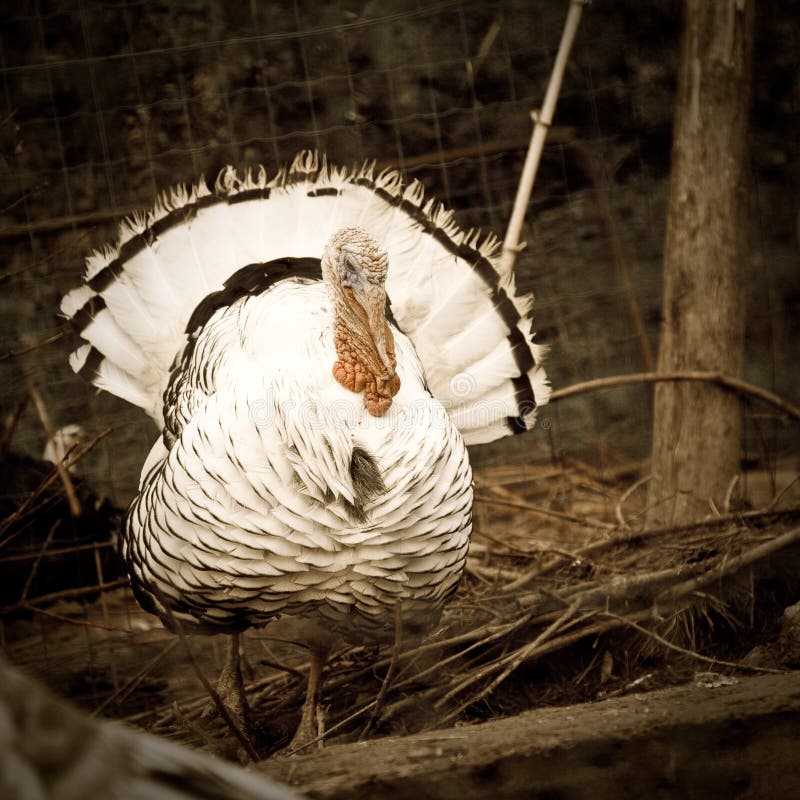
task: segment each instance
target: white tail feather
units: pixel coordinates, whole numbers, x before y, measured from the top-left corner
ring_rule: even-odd
[[[133,375],[145,373],[148,369],[148,364],[141,349],[134,342],[117,324],[114,318],[108,309],[102,309],[82,331],[82,337],[91,344],[112,362],[122,365]]]
[[[531,408],[546,401],[549,389],[539,363],[541,352],[528,335],[531,296],[517,296],[512,275],[499,276],[495,256],[498,240],[458,228],[451,213],[432,200],[425,200],[422,185],[416,181],[405,187],[398,172],[384,171],[375,177],[373,164],[351,171],[330,165],[314,153],[304,152],[270,181],[263,167],[240,177],[230,166],[219,174],[213,195],[202,181],[194,187],[179,186],[159,197],[152,211],[134,216],[121,225],[117,244],[92,255],[86,262],[86,284],[64,296],[61,307],[87,342],[71,358],[72,369],[90,371],[93,383],[145,409],[160,423],[162,397],[174,359],[186,343],[186,323],[199,302],[243,266],[289,257],[319,258],[330,235],[345,225],[362,227],[382,243],[389,253],[390,265],[387,290],[398,325],[412,338],[425,367],[431,390],[448,407],[468,442],[489,441],[520,427],[519,416],[532,421]],[[469,392],[453,391],[453,377],[468,376]],[[531,395],[523,405],[519,393]]]

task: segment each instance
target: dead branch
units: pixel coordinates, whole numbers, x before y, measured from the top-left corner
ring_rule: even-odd
[[[623,508],[624,504],[635,492],[639,488],[648,482],[652,479],[652,475],[647,475],[636,481],[623,492],[616,505],[616,516],[621,530],[626,530],[628,526],[623,513]]]
[[[673,586],[666,590],[656,598],[656,602],[673,602],[677,599],[685,597],[714,582],[722,580],[725,576],[733,574],[741,569],[800,542],[800,526],[730,559],[718,568],[713,568],[693,579]]]
[[[47,549],[52,541],[55,532],[60,525],[62,520],[58,518],[51,527],[45,540],[36,556],[23,588],[19,602],[24,603],[27,601],[30,588],[37,573],[42,559],[46,554]]]
[[[579,608],[586,609],[592,607],[600,608],[607,607],[609,602],[650,601],[659,588],[674,581],[678,575],[689,573],[694,576],[704,571],[705,567],[701,563],[668,568],[649,572],[617,575],[606,582],[597,586],[585,587],[579,584],[564,591],[559,598],[564,604],[578,602]]]
[[[59,600],[76,598],[95,593],[108,591],[129,585],[128,578],[119,578],[104,584],[85,587],[78,587],[62,590],[37,597],[31,600],[0,607],[0,616],[4,616],[21,611],[34,611],[38,610],[34,604],[52,603]]]
[[[193,651],[183,631],[180,623],[175,616],[167,601],[163,597],[159,597],[160,604],[169,618],[171,629],[177,634],[194,671],[220,715],[225,721],[228,727],[242,746],[251,760],[257,761],[258,757],[248,736],[238,725],[221,699],[218,693],[208,680],[196,659]],[[154,590],[160,594],[154,585]]]
[[[104,541],[100,542],[94,542],[52,549],[48,549],[41,554],[49,558],[57,556],[66,555],[82,552],[89,550],[97,550],[116,547],[115,543],[111,541]],[[26,552],[24,553],[17,553],[6,556],[0,557],[0,563],[18,562],[34,560],[40,557],[38,552]]]
[[[671,642],[652,631],[623,616],[618,615],[611,612],[600,612],[600,615],[615,619],[659,643],[663,647],[704,662],[717,666],[723,666],[735,669],[767,673],[782,674],[785,670],[776,669],[751,665],[744,662],[732,662],[717,658],[705,656],[692,650],[680,646]]]
[[[544,516],[553,518],[573,523],[585,527],[589,527],[607,530],[611,530],[616,528],[615,524],[583,518],[557,511],[525,503],[496,498],[492,498],[481,495],[475,495],[473,501],[484,504],[515,508]]]
[[[375,705],[370,716],[359,737],[360,740],[364,740],[379,717],[384,704],[386,695],[394,677],[402,646],[402,603],[398,600],[395,606],[395,639],[387,671],[375,701]]]
[[[745,512],[737,512],[721,515],[712,519],[679,525],[654,528],[618,535],[591,543],[577,551],[578,556],[585,556],[616,547],[652,539],[660,538],[668,535],[698,530],[706,530],[711,531],[729,524],[764,523],[777,521],[779,519],[790,519],[800,516],[800,507],[790,509],[774,510],[770,509]]]
[[[72,516],[79,517],[82,513],[82,508],[71,477],[62,458],[55,462],[55,467],[59,478],[63,485],[65,494],[67,498]],[[34,404],[39,420],[44,431],[48,442],[54,441],[55,433],[43,397],[36,386],[32,383],[29,387],[29,393]]]
[[[65,329],[41,341],[29,346],[16,350],[10,351],[4,354],[0,354],[0,362],[2,362],[18,357],[55,342],[61,339],[68,333]]]
[[[5,421],[2,437],[0,441],[0,460],[5,460],[18,424],[22,414],[28,402],[28,396],[26,393],[17,404],[13,412],[9,414]]]
[[[516,581],[519,577],[519,573],[514,571],[497,566],[486,565],[473,558],[468,558],[465,570],[470,574],[485,582],[490,583],[500,580]]]
[[[437,661],[428,668],[417,673],[396,685],[396,689],[416,682],[422,678],[434,672],[440,671],[441,667],[458,659],[462,659],[469,653],[479,647],[486,647],[491,644],[505,638],[518,631],[532,621],[533,611],[488,636],[480,637],[466,648],[446,658]]]
[[[525,661],[531,657],[548,638],[567,623],[577,610],[577,606],[573,604],[532,641],[510,654],[476,671],[460,681],[448,691],[436,702],[435,707],[440,708],[459,693],[469,686],[496,672],[501,671],[495,678],[476,695],[470,698],[444,717],[443,723],[449,722],[460,714],[469,706],[481,700],[489,694]]]
[[[651,383],[667,381],[696,381],[713,383],[741,395],[754,397],[773,406],[795,420],[800,421],[800,408],[775,394],[755,385],[734,377],[711,371],[673,371],[675,372],[639,373],[595,379],[553,391],[550,397],[550,402],[565,399],[572,396],[608,388],[639,383]]]

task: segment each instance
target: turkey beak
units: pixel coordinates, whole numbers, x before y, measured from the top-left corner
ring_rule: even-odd
[[[391,362],[387,349],[386,293],[382,291],[367,299],[363,306],[367,314],[369,329],[377,352],[385,368],[389,378],[394,377],[395,369]]]

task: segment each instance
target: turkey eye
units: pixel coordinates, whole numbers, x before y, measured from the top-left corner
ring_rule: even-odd
[[[360,276],[347,264],[344,270],[342,280],[342,286],[356,289],[361,287],[362,283]]]
[[[342,287],[356,288],[360,283],[360,278],[355,270],[349,255],[344,249],[341,249],[337,261],[337,269]]]

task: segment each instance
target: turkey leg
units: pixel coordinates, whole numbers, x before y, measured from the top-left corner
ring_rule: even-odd
[[[330,648],[312,642],[309,646],[310,660],[310,668],[306,696],[302,711],[301,720],[296,732],[286,751],[291,753],[305,747],[320,736],[322,732],[322,716],[318,704],[320,693],[321,677]]]
[[[244,688],[244,683],[241,668],[240,641],[240,633],[230,634],[228,656],[225,666],[220,674],[216,688],[220,699],[235,725],[247,740],[252,742],[253,738],[248,705]]]

